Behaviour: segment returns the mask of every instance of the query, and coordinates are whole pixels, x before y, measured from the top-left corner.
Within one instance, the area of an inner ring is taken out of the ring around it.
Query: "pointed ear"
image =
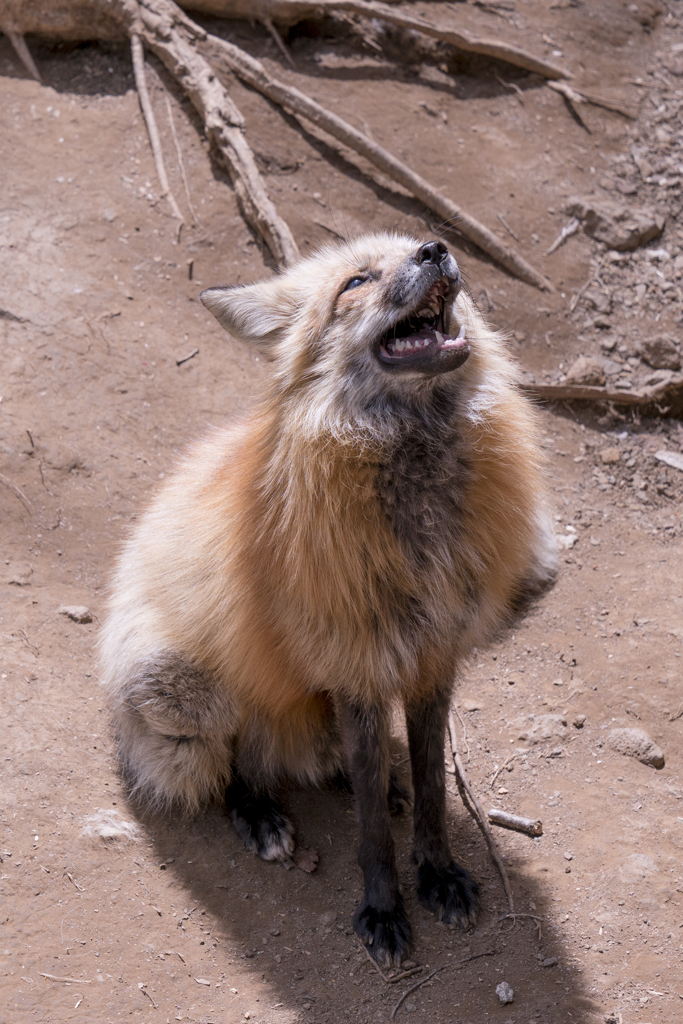
[[[219,322],[231,335],[242,340],[255,342],[265,350],[275,341],[291,320],[293,309],[292,301],[278,277],[255,284],[246,286],[209,288],[200,294],[201,301],[212,312]]]

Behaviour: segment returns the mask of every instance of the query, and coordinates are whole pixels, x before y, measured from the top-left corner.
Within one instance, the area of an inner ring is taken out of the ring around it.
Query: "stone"
[[[67,606],[63,605],[58,608],[58,614],[64,615],[73,621],[80,624],[87,624],[93,621],[92,612],[85,606]]]
[[[541,963],[542,968],[547,968],[555,966],[559,963],[558,958],[554,957],[549,957],[544,959]]]
[[[646,148],[642,147],[633,146],[631,150],[631,155],[635,164],[639,171],[644,181],[654,173],[654,167],[648,158],[648,152]]]
[[[514,999],[514,992],[511,986],[507,982],[503,981],[496,986],[495,992],[498,996],[500,1003],[504,1005],[507,1004],[512,1003]]]
[[[520,728],[519,739],[533,745],[557,739],[564,739],[567,735],[567,719],[562,715],[556,714],[536,715],[532,714],[519,721]]]
[[[585,294],[584,299],[598,312],[604,314],[609,314],[612,309],[612,303],[611,296],[596,287],[588,290]]]
[[[639,342],[636,346],[636,353],[650,366],[655,369],[679,370],[681,366],[681,353],[673,338],[666,334],[659,334]]]
[[[481,709],[481,701],[474,699],[462,699],[462,707],[463,711],[468,712],[472,712]]]
[[[566,211],[569,215],[577,217],[582,223],[585,233],[617,251],[631,251],[647,243],[661,234],[665,224],[665,217],[658,211],[649,207],[630,207],[613,200],[590,197],[573,197],[567,202]]]
[[[577,714],[573,720],[573,724],[575,728],[579,729],[583,729],[586,719],[586,714]]]
[[[659,769],[665,766],[665,756],[661,749],[644,730],[637,728],[615,728],[610,731],[607,738],[608,744],[613,750],[626,756],[634,757],[643,763]]]
[[[600,452],[600,457],[602,464],[611,465],[618,463],[621,457],[621,453],[618,448],[610,446],[602,449]]]
[[[593,358],[583,356],[579,356],[572,365],[567,372],[566,378],[567,384],[604,385],[606,378],[605,372],[601,362]]]
[[[655,458],[659,461],[673,468],[683,471],[683,454],[665,450],[661,450],[655,453]]]
[[[408,1001],[404,1004],[404,1008],[405,1012],[409,1013],[413,1013],[417,1011],[417,1005],[413,1002]]]

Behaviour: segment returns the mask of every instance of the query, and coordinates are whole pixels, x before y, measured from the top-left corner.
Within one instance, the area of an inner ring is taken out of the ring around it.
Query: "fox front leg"
[[[444,742],[450,694],[448,689],[444,689],[425,699],[406,705],[406,717],[411,763],[414,794],[414,829],[413,859],[417,867],[417,892],[421,902],[447,924],[456,923],[464,927],[474,924],[478,907],[478,885],[468,872],[454,861],[451,855],[446,834]]]
[[[339,717],[361,830],[358,860],[364,876],[364,899],[354,915],[354,929],[374,959],[389,966],[398,964],[410,949],[412,937],[410,924],[406,916],[398,880],[387,798],[390,778],[388,741],[389,737],[388,716],[385,709],[344,702],[339,708]]]

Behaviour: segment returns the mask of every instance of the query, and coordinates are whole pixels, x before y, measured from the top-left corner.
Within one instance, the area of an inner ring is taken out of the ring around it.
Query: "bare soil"
[[[250,405],[265,371],[255,354],[226,336],[197,300],[202,286],[259,279],[269,264],[241,220],[233,192],[206,150],[190,107],[155,63],[150,78],[173,190],[186,207],[162,91],[169,92],[199,224],[177,233],[158,186],[125,48],[29,42],[46,84],[27,79],[4,36],[0,38],[2,185],[0,204],[0,471],[29,504],[0,482],[0,824],[0,1022],[291,1022],[384,1021],[413,978],[387,985],[364,955],[349,926],[361,890],[354,852],[357,830],[350,797],[338,792],[290,794],[301,845],[321,854],[315,874],[268,865],[243,851],[229,821],[216,806],[191,821],[137,818],[120,786],[96,666],[96,641],[111,567],[132,520],[188,440]],[[682,424],[559,405],[542,413],[558,533],[579,538],[564,553],[558,584],[514,632],[472,659],[458,683],[456,701],[466,729],[466,769],[484,803],[544,820],[541,839],[497,831],[521,917],[499,919],[508,910],[500,881],[449,777],[452,849],[482,883],[482,915],[474,933],[449,930],[416,904],[412,883],[409,818],[396,821],[399,864],[415,934],[415,962],[445,971],[409,996],[395,1015],[458,1024],[614,1021],[618,1024],[672,1024],[683,1019],[683,882],[682,473],[656,460],[655,451],[683,449]],[[578,354],[611,358],[624,387],[651,371],[636,356],[638,340],[665,330],[680,340],[683,233],[676,221],[680,203],[683,4],[517,0],[500,6],[415,4],[420,12],[520,42],[542,54],[560,50],[580,86],[640,112],[636,121],[594,106],[581,106],[582,127],[560,96],[531,75],[378,30],[379,51],[350,17],[296,27],[289,36],[297,69],[289,70],[264,29],[212,22],[286,79],[345,115],[508,239],[499,213],[519,239],[519,250],[548,273],[559,289],[549,296],[518,283],[448,233],[474,296],[504,330],[531,379],[559,379]],[[391,227],[429,237],[435,230],[417,203],[234,81],[231,87],[276,203],[305,252],[338,234]],[[542,254],[560,232],[568,196],[590,193],[658,207],[668,215],[664,234],[642,252],[617,258],[580,232],[547,259]],[[664,750],[667,765],[659,771],[610,749],[607,731],[619,725],[643,728]],[[105,840],[92,817],[113,810],[138,833]],[[571,298],[592,277],[606,312],[585,296],[570,310]],[[57,611],[63,605],[86,605],[94,621],[78,624]],[[634,144],[646,150],[653,174],[643,176],[630,157]],[[501,1006],[494,988],[503,979],[514,988],[514,1003]],[[396,762],[405,775],[407,751],[397,725]],[[455,961],[490,950],[495,953],[457,967]],[[494,769],[513,757],[491,787]]]

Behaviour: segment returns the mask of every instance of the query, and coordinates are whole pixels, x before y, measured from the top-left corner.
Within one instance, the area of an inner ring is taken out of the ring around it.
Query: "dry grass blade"
[[[43,972],[39,972],[39,975],[49,980],[69,984],[74,984],[87,985],[91,984],[91,980],[78,979],[71,977],[55,976],[51,974]]]
[[[30,504],[27,497],[21,489],[3,474],[0,473],[0,484],[9,489],[26,507],[27,511],[31,512]]]

